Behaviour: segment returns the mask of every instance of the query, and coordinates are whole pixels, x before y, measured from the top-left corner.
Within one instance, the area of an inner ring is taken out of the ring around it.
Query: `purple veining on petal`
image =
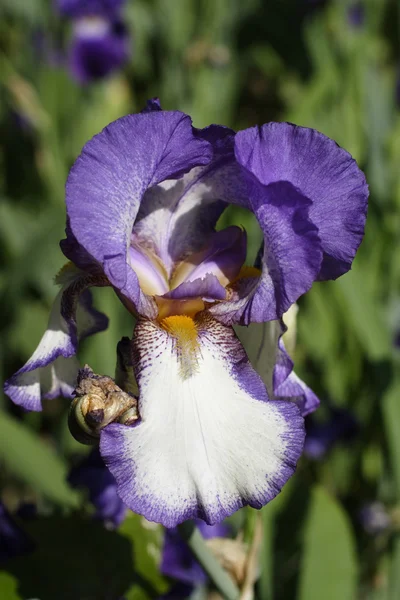
[[[294,470],[304,442],[304,424],[297,407],[291,402],[267,401],[266,391],[259,377],[246,362],[245,355],[232,331],[227,337],[227,328],[213,320],[198,324],[200,350],[199,361],[191,376],[177,384],[174,379],[181,378],[175,340],[147,319],[136,325],[134,344],[134,368],[140,391],[140,413],[143,420],[135,427],[129,428],[115,424],[108,425],[101,433],[101,454],[117,481],[119,494],[130,509],[170,528],[189,518],[200,517],[210,524],[218,523],[244,505],[260,508],[275,497]],[[205,446],[212,470],[205,462]],[[204,437],[199,436],[199,423]],[[185,409],[179,409],[183,401]],[[179,447],[185,442],[185,450]]]

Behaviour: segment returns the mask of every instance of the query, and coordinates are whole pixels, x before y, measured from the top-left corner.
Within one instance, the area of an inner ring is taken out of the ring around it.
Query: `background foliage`
[[[318,461],[303,457],[297,473],[277,499],[262,510],[264,535],[257,595],[262,600],[394,600],[400,598],[400,545],[398,511],[400,504],[400,374],[399,370],[400,290],[400,136],[399,35],[400,9],[395,0],[336,1],[294,0],[128,0],[124,15],[132,36],[131,60],[121,72],[102,82],[80,87],[71,77],[61,57],[68,43],[69,26],[46,0],[3,0],[0,6],[0,303],[0,378],[5,379],[26,361],[42,335],[55,292],[52,278],[65,261],[58,246],[65,224],[64,185],[68,170],[86,140],[115,118],[142,109],[148,97],[159,96],[165,109],[179,109],[190,114],[198,128],[216,122],[238,129],[273,120],[287,120],[320,130],[350,151],[367,174],[371,195],[366,236],[351,272],[335,282],[318,284],[299,302],[298,333],[295,361],[297,371],[322,400],[317,419],[328,421],[331,406],[350,410],[359,424],[355,438],[335,445]],[[68,469],[86,448],[77,445],[66,430],[66,401],[49,401],[43,414],[25,414],[2,395],[0,399],[0,481],[2,498],[11,509],[26,500],[37,502],[39,518],[23,525],[38,545],[34,555],[8,561],[0,572],[0,599],[114,599],[123,594],[127,600],[155,598],[170,585],[158,572],[162,528],[149,529],[138,516],[130,515],[119,529],[111,532],[87,518],[88,503],[65,482]],[[84,344],[79,357],[97,372],[113,375],[116,341],[131,333],[132,322],[111,292],[104,288],[97,296],[97,306],[110,316],[110,328]],[[386,527],[373,534],[366,531],[359,511],[378,500],[389,518]],[[249,221],[249,236],[254,246],[258,233]],[[230,219],[243,223],[246,217],[231,212]]]

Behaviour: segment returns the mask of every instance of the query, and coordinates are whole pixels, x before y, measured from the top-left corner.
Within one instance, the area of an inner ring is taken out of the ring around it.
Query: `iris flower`
[[[276,496],[295,469],[304,444],[304,414],[316,406],[310,407],[308,389],[292,372],[292,364],[281,343],[280,317],[317,280],[334,279],[348,271],[363,235],[368,192],[364,176],[349,154],[319,132],[287,123],[272,123],[238,132],[214,124],[202,130],[193,128],[190,117],[178,111],[162,111],[157,101],[150,101],[145,112],[117,119],[87,143],[72,168],[66,186],[67,236],[60,246],[71,263],[56,278],[61,287],[50,317],[49,327],[30,361],[5,384],[10,398],[27,409],[41,410],[40,396],[71,391],[73,364],[79,339],[105,326],[105,317],[93,311],[87,287],[111,285],[124,305],[137,319],[132,338],[132,361],[139,389],[139,421],[133,426],[112,423],[101,432],[100,453],[116,480],[121,498],[130,509],[170,528],[194,516],[214,525],[244,505],[260,508]],[[270,391],[253,368],[232,326],[267,322],[277,323],[276,346],[270,357],[273,385]],[[246,265],[246,232],[236,225],[216,232],[215,225],[229,203],[243,207],[254,213],[264,237],[257,268]],[[289,394],[295,396],[298,403],[280,399]]]
[[[77,81],[84,84],[94,80],[105,78],[124,64],[129,56],[129,35],[123,20],[121,12],[124,0],[57,0],[57,6],[59,11],[71,19],[72,23],[72,38],[70,47],[69,60],[71,72]]]

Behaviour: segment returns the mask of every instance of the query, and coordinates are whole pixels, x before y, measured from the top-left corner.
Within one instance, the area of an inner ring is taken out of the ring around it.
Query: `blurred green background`
[[[148,97],[159,96],[164,109],[178,109],[190,114],[196,127],[217,123],[240,129],[276,119],[318,129],[347,149],[365,172],[371,190],[366,235],[351,272],[334,282],[318,284],[299,302],[295,370],[322,400],[316,418],[325,423],[330,417],[330,406],[349,409],[360,425],[354,440],[336,443],[317,461],[305,456],[283,493],[262,511],[264,534],[257,597],[262,600],[398,600],[400,596],[400,189],[400,5],[394,0],[328,0],[127,0],[123,15],[131,34],[131,55],[127,65],[107,79],[83,86],[74,81],[61,58],[70,37],[70,25],[47,0],[2,0],[0,7],[0,376],[4,381],[28,359],[42,335],[56,290],[52,279],[65,261],[58,246],[65,226],[64,186],[68,170],[87,140],[114,119],[143,108]],[[107,555],[124,557],[114,562],[126,600],[149,599],[168,589],[169,583],[158,574],[162,528],[148,529],[138,517],[130,516],[118,531],[103,530],[85,519],[82,498],[66,484],[65,475],[78,454],[88,450],[73,441],[66,427],[67,401],[46,402],[44,414],[25,414],[2,394],[0,398],[0,481],[2,497],[12,511],[22,499],[36,501],[41,518],[30,525],[30,534],[39,542],[35,563],[13,561],[0,571],[0,600],[24,600],[34,595],[43,600],[70,598],[62,594],[63,580],[74,578],[86,587],[77,600],[110,598],[99,585],[93,564],[108,563]],[[132,332],[132,320],[109,289],[96,292],[96,306],[110,316],[110,329],[86,341],[80,351],[80,363],[88,362],[96,372],[113,375],[116,341]],[[377,500],[387,516],[387,525],[376,532],[364,527],[359,511]],[[243,215],[230,214],[232,219],[243,223]]]

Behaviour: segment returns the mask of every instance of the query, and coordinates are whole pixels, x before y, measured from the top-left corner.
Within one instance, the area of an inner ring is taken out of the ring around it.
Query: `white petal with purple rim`
[[[117,482],[120,495],[129,508],[147,518],[172,527],[188,518],[199,517],[211,524],[218,522],[245,505],[259,508],[275,497],[294,471],[304,443],[303,421],[296,406],[289,402],[269,401],[263,383],[248,362],[247,357],[232,329],[206,316],[198,325],[198,346],[196,356],[192,358],[192,369],[182,368],[183,350],[172,336],[151,321],[140,321],[134,333],[135,370],[140,389],[139,404],[141,422],[133,428],[113,423],[103,431],[101,437],[101,453]]]
[[[54,398],[60,395],[71,397],[79,366],[78,361],[74,356],[77,350],[77,342],[74,338],[82,339],[106,328],[108,322],[105,316],[93,308],[90,292],[84,289],[76,304],[73,295],[78,293],[74,285],[79,283],[78,275],[79,271],[75,269],[69,269],[63,277],[65,283],[57,295],[52,307],[47,328],[34,353],[24,366],[5,383],[4,388],[7,395],[17,404],[28,410],[41,411],[41,397]],[[62,306],[66,294],[71,302],[65,303],[71,308],[71,313],[67,315],[68,321],[61,314]]]

